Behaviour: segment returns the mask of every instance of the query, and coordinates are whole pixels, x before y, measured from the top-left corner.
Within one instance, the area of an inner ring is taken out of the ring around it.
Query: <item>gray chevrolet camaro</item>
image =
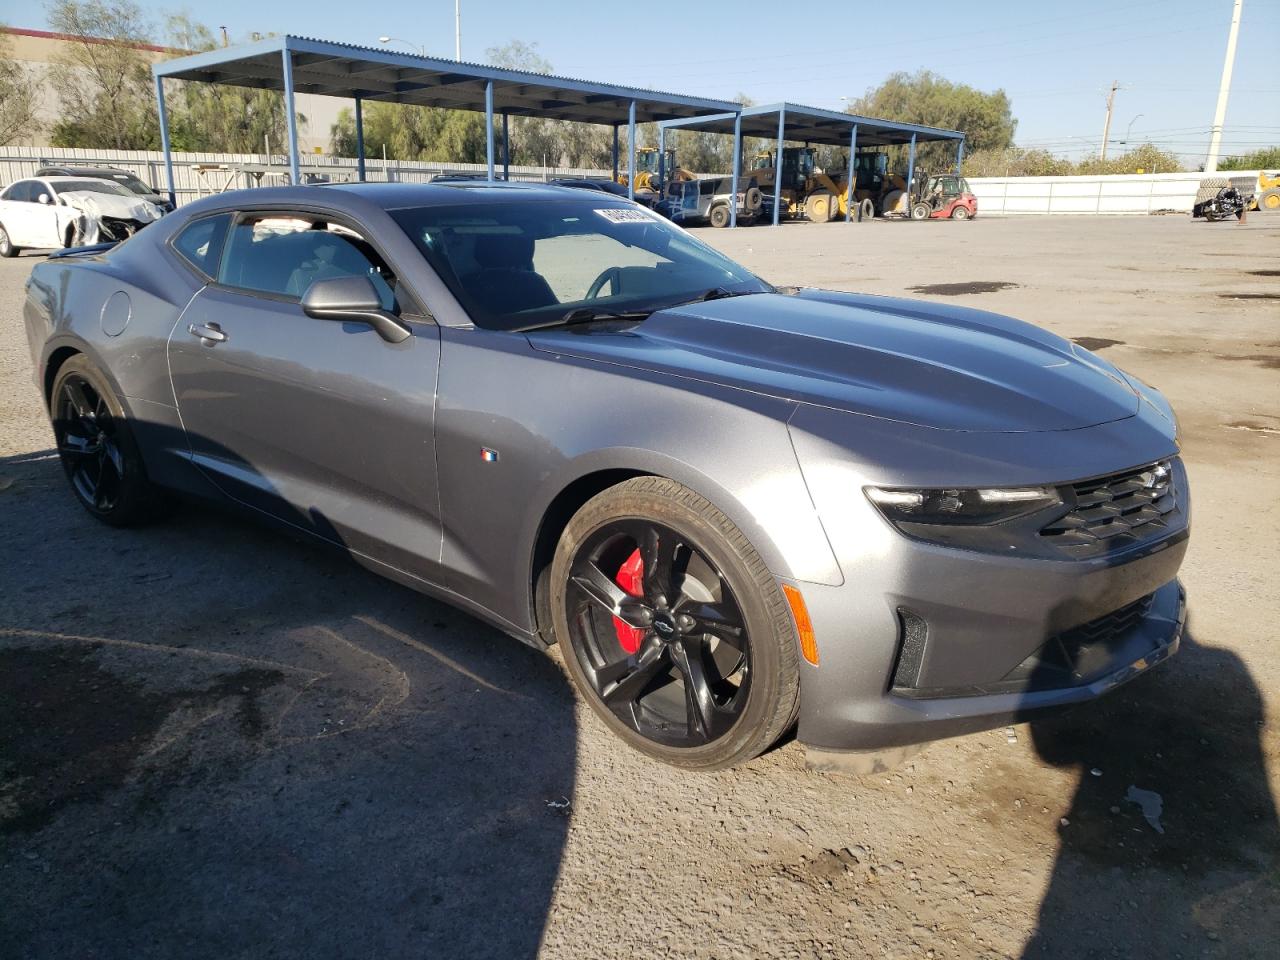
[[[1188,543],[1189,501],[1173,412],[1161,394],[1094,355],[1030,324],[978,310],[813,289],[775,288],[662,219],[622,199],[557,187],[477,184],[371,184],[263,189],[211,196],[184,207],[114,248],[73,251],[35,265],[23,311],[32,354],[71,489],[91,515],[116,526],[148,520],[175,495],[231,504],[331,543],[381,574],[457,605],[529,645],[560,643],[569,672],[602,720],[628,743],[671,764],[712,770],[753,758],[791,728],[819,760],[882,753],[1092,700],[1176,651],[1186,613],[1177,571]]]

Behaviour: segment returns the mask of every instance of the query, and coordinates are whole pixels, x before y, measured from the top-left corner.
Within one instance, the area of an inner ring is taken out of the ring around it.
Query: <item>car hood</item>
[[[106,216],[149,223],[160,218],[162,212],[157,206],[145,198],[88,191],[63,191],[58,194],[66,204],[95,219]]]
[[[528,334],[531,345],[538,350],[738,387],[798,402],[819,405],[858,414],[946,430],[1004,432],[1075,430],[1136,415],[1141,400],[1116,367],[1063,339],[1024,322],[978,310],[908,300],[803,289],[793,294],[761,294],[697,303],[655,312],[644,323],[622,330],[588,327],[561,328]]]

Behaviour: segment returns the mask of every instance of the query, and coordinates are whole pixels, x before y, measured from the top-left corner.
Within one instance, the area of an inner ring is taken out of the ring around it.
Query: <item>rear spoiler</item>
[[[62,249],[49,254],[47,259],[56,259],[72,257],[82,257],[91,256],[107,252],[119,244],[116,240],[97,244]]]

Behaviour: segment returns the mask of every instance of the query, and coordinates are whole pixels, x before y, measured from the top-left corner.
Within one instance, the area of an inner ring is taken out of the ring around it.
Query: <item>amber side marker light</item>
[[[805,660],[811,664],[817,666],[819,662],[819,658],[814,630],[803,598],[799,590],[788,584],[782,584],[782,589],[790,607],[799,636],[801,652]]]

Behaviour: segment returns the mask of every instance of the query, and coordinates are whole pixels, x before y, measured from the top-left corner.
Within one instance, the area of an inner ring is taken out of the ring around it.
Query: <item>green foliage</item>
[[[1146,173],[1175,172],[1185,168],[1178,157],[1147,143],[1123,154],[1113,155],[1103,162],[1096,156],[1084,158],[1076,162],[1041,149],[1031,150],[1013,147],[1001,150],[981,150],[965,156],[964,173],[971,177],[1097,175],[1106,174],[1133,174],[1140,170]]]
[[[1010,99],[1002,89],[987,93],[964,84],[956,84],[925,69],[912,74],[898,71],[849,105],[848,113],[957,130],[966,134],[966,151],[1004,150],[1012,147],[1017,122],[1013,117]],[[922,144],[917,152],[917,165],[927,170],[948,169],[954,162],[954,146],[947,143]],[[905,167],[905,148],[891,151],[890,168]]]
[[[266,151],[266,143],[272,144],[272,152],[281,148],[287,139],[287,126],[283,95],[279,92],[203,83],[178,83],[167,85],[169,90],[176,89],[176,96],[169,94],[171,138],[175,151],[257,153]],[[185,13],[167,17],[166,30],[175,49],[174,57],[214,49],[219,45],[209,27],[192,20]],[[305,117],[299,115],[299,123],[305,123]]]
[[[36,109],[39,84],[36,74],[12,58],[7,36],[0,32],[0,145],[11,143],[35,131],[38,126]]]
[[[142,52],[133,45],[150,43],[149,26],[140,8],[129,0],[50,0],[47,9],[48,24],[53,30],[76,38],[56,56],[48,77],[60,104],[59,120],[51,130],[52,145],[126,149],[150,149],[158,146],[159,136],[149,64]],[[89,38],[105,38],[115,43],[95,43]]]
[[[1261,170],[1272,171],[1280,169],[1280,146],[1273,146],[1256,150],[1242,155],[1223,157],[1217,166],[1220,171],[1239,170]]]

